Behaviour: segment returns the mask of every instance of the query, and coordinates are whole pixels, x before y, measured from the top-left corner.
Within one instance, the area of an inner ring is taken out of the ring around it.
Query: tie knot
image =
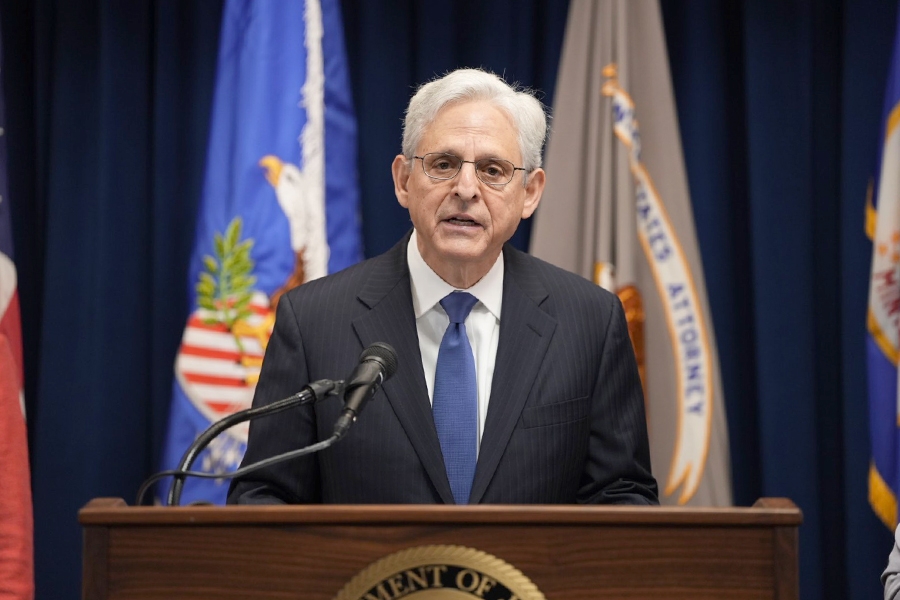
[[[473,307],[479,300],[467,292],[453,292],[443,298],[440,303],[450,318],[451,323],[464,323],[469,313]]]

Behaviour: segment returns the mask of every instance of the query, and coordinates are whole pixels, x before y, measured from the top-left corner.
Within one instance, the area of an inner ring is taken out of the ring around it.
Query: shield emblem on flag
[[[175,363],[176,376],[189,400],[204,417],[213,422],[233,413],[250,407],[258,379],[265,349],[274,321],[274,313],[265,294],[257,291],[253,295],[250,305],[252,315],[230,329],[214,312],[200,307],[192,313],[187,323]],[[243,423],[229,429],[227,433],[243,443],[247,441],[248,423]]]

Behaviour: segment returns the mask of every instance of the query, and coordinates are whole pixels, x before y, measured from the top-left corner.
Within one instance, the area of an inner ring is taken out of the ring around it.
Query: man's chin
[[[480,265],[486,262],[492,262],[496,257],[482,238],[471,239],[461,238],[439,240],[430,246],[422,256],[433,269],[438,265],[454,269],[465,268],[469,263],[473,266]]]
[[[488,246],[483,239],[476,237],[458,238],[440,240],[435,246],[435,251],[436,257],[440,260],[450,261],[454,262],[467,261],[477,262],[484,259],[488,250]]]

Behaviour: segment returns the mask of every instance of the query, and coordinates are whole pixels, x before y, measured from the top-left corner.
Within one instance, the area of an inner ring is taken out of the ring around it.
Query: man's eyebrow
[[[473,160],[476,161],[487,159],[499,159],[513,161],[510,159],[506,159],[499,153],[493,153],[487,152],[475,156]],[[433,150],[421,154],[422,157],[426,154],[449,154],[462,159],[462,157],[460,153],[451,149]]]

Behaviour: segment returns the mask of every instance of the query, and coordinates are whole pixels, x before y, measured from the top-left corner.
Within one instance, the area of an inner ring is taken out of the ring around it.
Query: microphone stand
[[[343,393],[344,381],[319,380],[309,384],[296,394],[264,406],[250,408],[231,414],[216,422],[196,438],[184,454],[177,470],[161,472],[147,480],[141,487],[138,494],[138,506],[149,485],[163,477],[173,475],[174,481],[167,498],[167,506],[179,506],[185,479],[188,475],[212,478],[230,478],[249,472],[241,469],[228,475],[204,473],[189,471],[190,466],[206,446],[223,431],[235,425],[257,417],[278,413],[294,406],[313,403],[328,396]],[[290,452],[275,458],[284,460],[310,452],[320,450],[332,444],[335,439],[327,440],[327,445],[323,442],[298,451]],[[272,463],[272,458],[250,467],[260,468]]]

